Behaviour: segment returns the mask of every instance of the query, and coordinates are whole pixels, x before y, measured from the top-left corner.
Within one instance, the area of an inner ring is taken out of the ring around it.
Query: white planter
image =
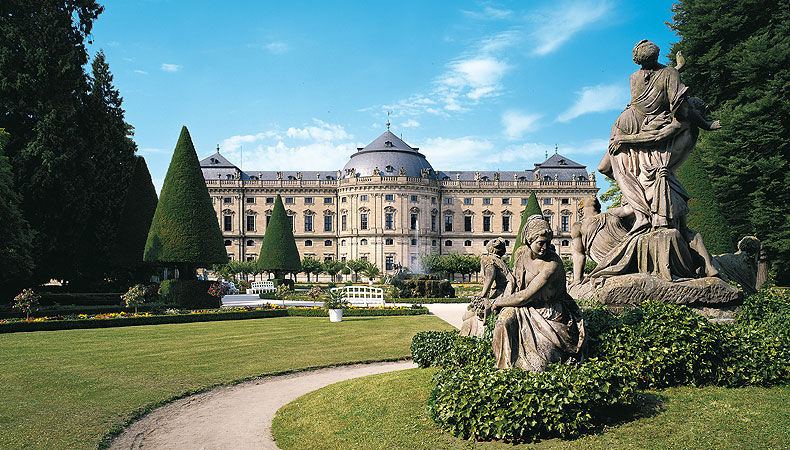
[[[331,309],[330,308],[329,313],[330,322],[340,322],[342,321],[343,313],[343,309]]]

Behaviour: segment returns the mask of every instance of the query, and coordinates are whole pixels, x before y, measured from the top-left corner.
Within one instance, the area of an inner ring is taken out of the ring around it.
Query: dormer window
[[[442,179],[443,181],[447,181],[451,179],[450,178],[449,176],[443,176]]]
[[[385,141],[385,147],[388,148],[392,148],[393,146],[393,145],[392,141]]]
[[[566,161],[564,159],[560,159],[558,162],[559,165],[566,165]]]
[[[211,158],[210,161],[211,164],[219,164],[219,160],[218,160],[215,158]]]
[[[543,177],[544,181],[551,181],[551,177],[547,175]]]
[[[390,165],[387,165],[385,168],[386,172],[392,172],[394,171],[394,167]]]
[[[481,177],[481,180],[486,181],[490,180],[489,179],[489,177],[488,176],[485,176]]]
[[[293,176],[289,175],[288,178],[288,180],[295,180],[297,179]]]

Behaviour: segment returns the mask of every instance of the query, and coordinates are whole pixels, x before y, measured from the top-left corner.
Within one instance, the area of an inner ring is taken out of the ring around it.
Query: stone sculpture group
[[[699,307],[730,306],[741,301],[744,293],[721,278],[737,282],[750,292],[754,290],[759,241],[753,237],[743,238],[736,254],[713,257],[706,249],[701,235],[689,227],[687,221],[689,195],[677,179],[675,171],[686,160],[696,144],[700,129],[711,131],[721,128],[718,121],[707,121],[705,102],[688,95],[688,88],[680,81],[679,67],[668,67],[658,63],[659,49],[654,43],[643,39],[633,48],[633,61],[642,67],[630,76],[631,102],[617,119],[611,131],[608,149],[597,170],[614,179],[622,191],[622,206],[603,212],[595,195],[582,201],[582,220],[572,226],[573,271],[569,294],[562,262],[551,245],[552,231],[541,215],[530,216],[519,238],[523,244],[513,256],[513,272],[502,259],[506,249],[501,239],[493,241],[482,258],[483,290],[471,303],[460,334],[471,336],[482,336],[486,317],[499,312],[493,333],[493,344],[497,366],[502,369],[514,367],[541,372],[550,363],[577,363],[584,358],[585,330],[579,308],[573,299],[591,299],[614,305],[637,303],[649,298]],[[598,264],[589,275],[584,276],[583,268],[588,257]]]

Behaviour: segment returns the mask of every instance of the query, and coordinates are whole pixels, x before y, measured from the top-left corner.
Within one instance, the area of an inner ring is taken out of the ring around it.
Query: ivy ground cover
[[[443,431],[431,418],[426,407],[436,368],[401,371],[344,381],[310,393],[283,407],[274,418],[273,431],[277,444],[282,450],[321,449],[380,449],[384,450],[473,449],[508,450],[534,449],[599,450],[634,449],[676,450],[719,449],[725,450],[790,448],[790,386],[729,388],[711,386],[702,388],[685,386],[645,392],[638,397],[639,406],[632,417],[625,417],[623,423],[611,425],[573,440],[550,439],[528,444],[466,441]]]
[[[230,383],[257,376],[353,362],[409,358],[412,335],[426,329],[444,330],[451,327],[434,316],[412,316],[408,317],[369,317],[349,318],[340,323],[330,323],[326,318],[292,317],[99,329],[0,334],[0,426],[0,446],[4,448],[60,449],[95,448],[102,440],[145,409],[183,395],[220,384]]]

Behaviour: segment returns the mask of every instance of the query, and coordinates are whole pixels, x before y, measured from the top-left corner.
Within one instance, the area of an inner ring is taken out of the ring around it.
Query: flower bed
[[[320,308],[304,307],[285,308],[279,305],[270,305],[262,307],[240,307],[223,310],[196,310],[168,314],[134,313],[121,312],[117,313],[59,315],[26,319],[0,319],[0,333],[96,328],[101,328],[178,323],[255,319],[262,318],[292,316],[327,316],[328,312]],[[427,308],[386,307],[368,308],[350,307],[343,312],[347,316],[387,316],[428,314]]]

